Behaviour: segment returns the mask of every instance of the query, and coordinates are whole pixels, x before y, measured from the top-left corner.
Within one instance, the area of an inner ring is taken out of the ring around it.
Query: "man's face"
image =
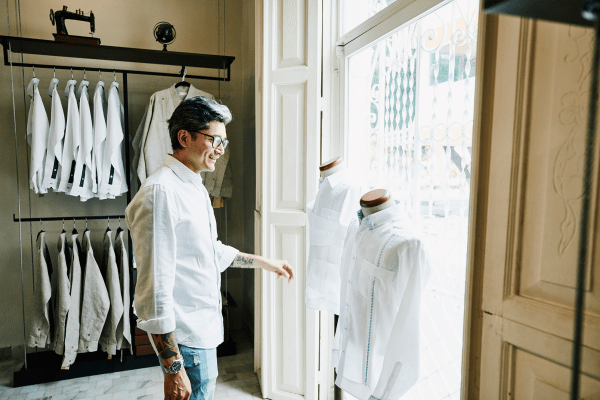
[[[227,138],[226,133],[225,124],[217,121],[213,121],[209,123],[209,129],[200,131],[197,134],[195,140],[191,141],[189,153],[189,161],[192,167],[191,169],[198,173],[202,171],[214,171],[217,159],[225,152],[222,145],[217,148],[213,148],[212,143],[213,139],[202,134],[203,133],[212,136],[217,136],[223,139]]]

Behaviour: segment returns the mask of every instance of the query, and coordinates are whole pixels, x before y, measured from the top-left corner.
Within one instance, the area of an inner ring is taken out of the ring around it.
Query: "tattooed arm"
[[[180,370],[177,374],[164,373],[164,389],[165,399],[189,399],[192,392],[191,385],[184,366]],[[169,368],[172,362],[177,359],[182,358],[175,336],[174,332],[163,334],[151,334],[153,340],[158,354],[166,368]]]
[[[239,252],[233,261],[230,267],[237,268],[262,268],[268,271],[275,272],[278,276],[278,278],[287,278],[289,283],[294,276],[293,268],[284,260],[272,260],[260,256]]]

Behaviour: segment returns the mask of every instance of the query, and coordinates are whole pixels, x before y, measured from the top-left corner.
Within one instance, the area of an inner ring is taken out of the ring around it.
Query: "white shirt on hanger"
[[[128,255],[123,236],[124,231],[120,227],[117,231],[114,244],[114,248],[119,274],[119,278],[121,289],[123,308],[123,317],[119,322],[116,333],[117,346],[116,350],[125,349],[129,349],[133,352],[132,346],[130,318],[130,313],[131,307],[129,278]]]
[[[178,344],[199,348],[216,348],[223,340],[223,325],[221,309],[220,273],[230,266],[238,252],[235,248],[223,244],[217,239],[216,222],[208,194],[202,183],[201,177],[172,156],[167,154],[164,164],[146,180],[126,210],[126,219],[133,241],[133,248],[138,273],[134,299],[139,328],[149,333],[160,334],[174,331]]]
[[[56,294],[53,293],[54,299],[54,309],[55,323],[54,340],[53,338],[55,352],[60,355],[64,355],[65,345],[66,322],[71,300],[70,296],[71,286],[69,278],[69,273],[71,257],[66,237],[66,232],[63,231],[59,237],[58,246],[58,258],[56,286]]]
[[[75,92],[76,80],[68,80],[65,90],[65,95],[68,99],[66,125],[61,165],[62,169],[59,186],[57,191],[69,193],[72,187],[74,181],[75,165],[78,150],[80,143],[80,129],[79,112]]]
[[[107,195],[118,196],[127,191],[127,186],[123,161],[124,138],[123,129],[123,108],[119,96],[118,87],[119,85],[117,81],[111,83],[108,96],[107,125],[106,137],[103,161],[101,186],[99,193],[106,193]]]
[[[50,327],[54,325],[53,316],[53,311],[50,304],[52,292],[51,280],[52,266],[48,250],[45,241],[46,232],[40,231],[36,241],[36,252],[34,258],[33,269],[34,291],[34,300],[29,325],[28,346],[43,348],[51,343],[53,334]]]
[[[53,77],[49,87],[49,94],[52,98],[51,103],[51,112],[50,123],[46,148],[46,159],[42,187],[46,190],[50,188],[57,190],[61,173],[61,168],[63,141],[65,130],[65,118],[59,94],[56,90],[59,80]]]
[[[107,199],[107,194],[100,191],[101,187],[103,167],[104,154],[106,135],[106,120],[107,104],[104,92],[104,82],[99,81],[96,86],[93,101],[93,132],[94,142],[93,149],[95,162],[93,175],[97,185],[96,196],[101,199]]]
[[[116,257],[111,236],[113,232],[108,228],[104,235],[103,243],[104,247],[103,252],[103,264],[104,278],[110,301],[110,309],[102,331],[99,343],[103,351],[110,355],[115,355],[117,348],[117,327],[123,316],[124,309]]]
[[[80,143],[76,161],[73,185],[69,194],[73,196],[79,196],[82,202],[92,198],[97,189],[95,186],[95,179],[92,179],[92,171],[94,162],[92,149],[94,143],[92,119],[89,104],[88,88],[89,82],[83,79],[79,85],[77,96],[79,99],[79,121]]]
[[[79,344],[80,324],[81,288],[82,279],[81,274],[81,266],[80,262],[81,250],[81,245],[78,238],[78,233],[74,233],[68,243],[71,258],[69,275],[70,287],[70,303],[66,321],[64,349],[64,357],[61,367],[67,369],[73,364],[76,358]]]
[[[414,385],[419,375],[419,356],[420,308],[421,296],[429,278],[430,266],[424,246],[418,237],[411,221],[402,215],[402,207],[396,205],[363,218],[359,210],[359,220],[353,220],[349,227],[342,256],[341,308],[334,342],[333,363],[337,370],[336,385],[359,400],[374,399],[398,399]]]
[[[33,78],[28,85],[27,92],[31,98],[28,117],[27,130],[27,141],[31,148],[30,173],[29,180],[30,188],[36,193],[47,193],[47,189],[44,188],[42,184],[44,175],[44,171],[46,156],[46,149],[49,125],[47,115],[38,88],[39,79]]]
[[[356,217],[356,211],[360,206],[361,189],[351,183],[346,168],[324,178],[320,178],[319,189],[315,199],[307,205],[309,237],[309,257],[307,265],[306,290],[305,302],[308,309],[328,311],[339,315],[340,287],[340,266],[344,240],[350,221]]]

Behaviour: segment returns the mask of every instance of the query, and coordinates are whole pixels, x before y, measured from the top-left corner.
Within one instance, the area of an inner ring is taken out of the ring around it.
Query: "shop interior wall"
[[[177,39],[169,47],[170,51],[231,55],[236,57],[231,70],[231,81],[221,83],[205,80],[190,80],[194,86],[212,94],[230,107],[235,119],[227,128],[231,154],[230,160],[233,171],[233,198],[228,200],[227,238],[224,237],[224,226],[219,227],[220,239],[243,251],[252,252],[254,244],[253,235],[254,184],[255,180],[254,140],[254,1],[206,0],[199,2],[180,0],[165,1],[151,0],[125,1],[111,0],[82,0],[58,3],[46,0],[8,0],[0,9],[0,34],[52,40],[55,29],[48,18],[50,9],[58,10],[64,4],[71,10],[93,11],[96,19],[96,36],[106,45],[160,50],[161,46],[153,38],[153,27],[157,22],[168,21],[176,27]],[[3,228],[0,233],[0,320],[0,348],[21,345],[23,341],[23,319],[27,320],[33,292],[32,271],[33,250],[40,223],[13,223],[13,213],[26,217],[37,217],[123,214],[126,206],[125,195],[113,200],[92,199],[86,202],[64,194],[50,193],[40,197],[29,190],[28,179],[29,150],[25,138],[29,99],[24,90],[32,77],[32,69],[1,65],[0,80],[4,89],[0,92],[0,212]],[[165,89],[180,79],[129,74],[129,134],[134,136],[150,97],[154,92]],[[227,272],[228,288],[238,305],[237,309],[230,312],[231,329],[241,329],[246,323],[252,328],[253,314],[253,285],[252,270],[231,270]],[[150,70],[177,73],[180,67],[172,67],[85,60],[72,60],[16,54],[12,61],[91,67],[86,73],[91,93],[100,77],[94,67]],[[43,222],[52,261],[57,259],[56,246],[63,222]],[[49,70],[36,69],[35,74],[40,80],[39,88],[47,113],[51,109],[48,88],[53,72]],[[98,259],[107,219],[87,222]],[[67,20],[66,25],[71,35],[89,36],[89,23]],[[70,71],[58,70],[55,76],[60,80],[58,93],[63,93],[67,80],[71,78]],[[102,79],[108,88],[114,74],[102,73]],[[83,71],[74,71],[74,79],[80,81],[83,77]],[[78,221],[76,227],[81,234],[85,228],[85,222]],[[65,221],[65,229],[70,233],[74,221]],[[201,74],[201,70],[188,67],[188,74]],[[118,226],[118,221],[110,220],[113,233]],[[116,79],[122,86],[122,77],[117,73]],[[66,97],[61,99],[66,114]],[[21,284],[21,262],[23,271]]]

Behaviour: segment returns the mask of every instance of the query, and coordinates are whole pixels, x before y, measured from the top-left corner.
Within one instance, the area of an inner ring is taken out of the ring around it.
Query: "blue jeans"
[[[179,348],[184,360],[184,367],[191,384],[192,394],[189,400],[213,400],[216,386],[216,381],[218,376],[216,348],[210,349],[202,349],[179,345]],[[159,360],[164,374],[165,369],[159,356]]]

